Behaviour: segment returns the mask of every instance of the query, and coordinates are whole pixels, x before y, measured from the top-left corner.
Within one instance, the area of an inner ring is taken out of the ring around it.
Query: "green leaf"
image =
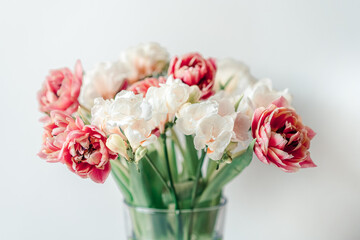
[[[217,161],[209,160],[207,167],[206,176],[207,181],[211,176],[213,172],[217,169],[218,165],[218,162]]]
[[[176,152],[175,143],[172,139],[170,143],[171,143],[170,153],[171,153],[169,157],[169,163],[170,165],[171,173],[175,182],[179,181],[178,180],[178,172],[177,163]]]
[[[220,84],[220,90],[225,90],[225,89],[234,77],[235,76],[230,76],[232,77],[229,77],[224,85],[222,84]]]
[[[194,146],[194,140],[192,135],[187,135],[186,134],[185,139],[186,148],[184,149],[186,153],[186,156],[184,156],[183,167],[183,173],[185,178],[188,179],[195,179],[197,166],[198,164],[199,158],[198,160],[198,155],[197,151]]]
[[[245,95],[241,95],[241,96],[235,104],[234,107],[236,112],[238,109],[239,105],[242,100],[244,96]]]
[[[145,159],[141,159],[138,164],[132,163],[129,164],[130,186],[131,191],[133,194],[133,200],[132,204],[136,206],[158,208],[165,208],[162,200],[163,184],[153,169]],[[149,153],[149,154],[154,163],[159,169],[159,159],[156,151]]]
[[[111,171],[114,179],[121,192],[122,192],[126,202],[130,203],[133,201],[133,197],[131,192],[129,188],[129,179],[125,177],[125,175],[119,167],[112,161],[110,161],[111,163]]]
[[[191,180],[187,181],[173,184],[175,185],[176,192],[180,206],[183,209],[189,209],[191,205],[192,190],[193,190],[195,182],[194,180]],[[171,196],[168,192],[168,191],[164,190],[162,196],[163,200],[165,204],[169,204],[173,203],[173,200]],[[205,185],[203,180],[200,180],[198,186],[196,194],[196,196],[200,195],[201,193],[204,189]]]
[[[210,200],[219,195],[223,187],[243,171],[243,169],[249,165],[252,159],[253,153],[253,149],[255,142],[255,138],[248,147],[246,151],[242,154],[232,160],[231,164],[226,164],[217,171],[212,174],[204,191],[200,197],[198,201],[199,203]]]

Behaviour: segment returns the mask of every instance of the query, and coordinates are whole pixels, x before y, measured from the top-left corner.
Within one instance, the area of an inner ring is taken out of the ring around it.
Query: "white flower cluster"
[[[165,84],[160,84],[160,88],[154,87],[150,87],[145,97],[141,94],[135,95],[133,92],[124,90],[117,94],[115,99],[105,100],[101,98],[97,98],[91,111],[92,119],[92,124],[102,128],[108,134],[116,133],[120,134],[118,129],[121,128],[134,151],[140,146],[145,146],[153,142],[158,137],[153,133],[157,130],[163,133],[167,122],[173,122],[175,115],[181,107],[191,99],[194,94],[200,96],[199,89],[190,87],[178,79],[174,79],[171,75],[167,80]]]
[[[94,104],[94,99],[101,97],[105,99],[112,99],[120,90],[125,89],[127,85],[145,77],[150,75],[159,73],[162,71],[169,61],[169,55],[166,49],[155,43],[146,43],[128,49],[124,52],[120,54],[120,59],[113,62],[103,62],[96,65],[95,68],[85,74],[83,83],[79,99],[81,104],[87,108],[91,108]]]
[[[258,81],[252,76],[248,67],[244,63],[228,58],[226,59],[218,60],[217,63],[218,67],[215,79],[215,87],[218,92],[223,87],[226,94],[231,96],[242,95],[243,97],[239,107],[242,112],[246,112],[249,117],[251,118],[255,109],[261,107],[266,107],[273,101],[282,96],[287,99],[290,104],[291,104],[292,97],[288,91],[288,89],[281,91],[277,91],[273,89],[271,80],[266,78]]]
[[[235,108],[236,102],[234,98],[226,97],[224,92],[220,92],[206,101],[197,103],[184,105],[177,114],[178,119],[176,125],[181,132],[186,135],[195,135],[194,140],[194,145],[197,150],[203,149],[207,146],[207,152],[209,157],[214,160],[220,160],[231,141],[232,142],[240,142],[248,140],[248,131],[250,127],[250,118],[242,112],[237,112]]]

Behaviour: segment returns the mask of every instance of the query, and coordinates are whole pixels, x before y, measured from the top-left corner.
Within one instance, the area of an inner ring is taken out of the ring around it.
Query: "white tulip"
[[[137,94],[135,95],[132,91],[128,91],[124,90],[117,94],[111,106],[110,113],[111,111],[111,121],[108,123],[120,127],[125,127],[129,124],[134,120],[144,119],[145,120],[149,120],[151,117],[151,107],[149,103],[144,100],[142,94]]]
[[[146,146],[154,142],[157,138],[152,132],[153,129],[150,123],[144,120],[135,120],[131,122],[131,124],[124,128],[124,132],[133,150],[135,150],[140,146]]]
[[[115,98],[115,100],[104,100],[100,98],[95,100],[95,104],[92,109],[92,124],[101,127],[108,134],[116,132],[121,135],[120,128],[121,128],[134,151],[140,146],[144,146],[152,142],[157,138],[152,133],[155,127],[151,120],[152,114],[151,105],[145,100],[141,94],[136,95],[132,92],[123,90]]]
[[[101,97],[105,99],[112,99],[120,90],[126,83],[126,79],[130,76],[130,71],[128,67],[124,64],[119,61],[115,62],[104,62],[97,64],[94,69],[86,73],[84,77],[84,81],[81,90],[79,100],[81,104],[90,109],[94,104],[94,99]]]
[[[183,105],[188,102],[191,94],[193,94],[192,99],[197,96],[196,88],[192,88],[185,84],[179,79],[174,79],[173,76],[169,76],[165,84],[160,84],[160,87],[150,87],[147,92],[145,99],[151,105],[152,113],[152,121],[155,126],[159,127],[160,132],[164,132],[165,123],[173,121],[176,114]]]
[[[111,111],[110,113],[111,106],[114,100],[113,99],[109,100],[105,100],[102,98],[96,98],[94,101],[94,105],[91,109],[91,124],[97,126],[101,129],[108,134],[110,133],[110,129],[107,128],[107,122],[112,119],[111,118]]]
[[[218,112],[218,103],[215,101],[207,101],[198,103],[192,104],[190,104],[190,103],[183,106],[180,110],[177,115],[177,120],[176,125],[181,132],[186,135],[189,135],[194,134],[199,123],[202,118],[215,114]]]
[[[197,127],[195,136],[194,140],[195,148],[198,150],[202,149],[206,146],[208,147],[207,152],[209,157],[214,160],[220,160],[226,148],[229,144],[233,135],[233,131],[234,123],[232,117],[228,116],[223,117],[217,114],[212,115],[201,119]]]
[[[220,91],[213,96],[208,99],[211,100],[218,102],[218,113],[220,116],[233,115],[235,112],[235,104],[236,102],[235,97],[227,95],[226,95],[224,91]]]
[[[215,78],[215,89],[220,91],[220,85],[224,86],[229,80],[229,82],[224,90],[228,93],[235,94],[242,94],[248,87],[253,85],[257,80],[251,75],[248,67],[243,63],[239,61],[229,58],[226,59],[222,59],[217,61],[217,70]]]
[[[160,73],[165,67],[169,61],[169,54],[166,49],[162,47],[157,43],[145,43],[128,49],[120,55],[120,60],[125,64],[131,69],[131,73],[129,77],[130,84],[147,76]]]
[[[251,118],[255,109],[261,107],[266,107],[272,103],[273,101],[282,96],[287,99],[291,105],[292,97],[290,93],[289,93],[287,89],[280,91],[273,89],[271,79],[262,79],[252,86],[247,89],[244,93],[244,97],[239,106],[239,110],[246,113]]]
[[[151,121],[153,125],[159,127],[160,131],[163,132],[165,127],[165,125],[168,120],[168,110],[165,97],[166,93],[166,89],[162,87],[159,88],[155,87],[150,87],[147,92],[145,100],[150,104],[152,110],[152,114]]]
[[[249,130],[251,125],[251,121],[250,117],[245,114],[246,113],[238,112],[234,120],[234,127],[233,132],[234,130],[234,136],[233,138],[236,142],[245,141],[249,139]]]
[[[172,75],[167,79],[166,84],[165,84],[160,87],[165,88],[165,93],[166,103],[168,110],[169,114],[174,114],[178,111],[180,107],[188,101],[190,94],[191,89],[188,85],[183,83],[180,79],[174,79]]]

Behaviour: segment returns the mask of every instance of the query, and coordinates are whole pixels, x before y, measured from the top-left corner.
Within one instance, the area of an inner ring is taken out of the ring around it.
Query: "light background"
[[[257,240],[269,239],[320,240],[347,240],[360,239],[360,132],[359,128],[360,118],[360,25],[360,1],[249,1],[104,1],[8,1],[0,0],[0,81],[1,125],[0,206],[0,239],[9,240],[31,239],[42,240],[79,239],[96,240],[100,239],[115,240],[124,239],[122,198],[111,177],[104,185],[93,184],[90,180],[83,180],[68,171],[64,166],[47,163],[35,156],[41,144],[41,124],[37,121],[41,115],[37,110],[36,94],[49,69],[67,66],[72,67],[78,58],[82,60],[85,70],[91,68],[96,62],[116,59],[121,51],[140,42],[156,41],[166,47],[172,55],[198,51],[206,56],[221,57],[231,56],[247,63],[256,77],[271,77],[277,89],[289,88],[294,97],[294,105],[306,124],[310,125],[318,134],[312,142],[311,154],[319,168],[303,170],[295,174],[287,174],[274,167],[268,166],[255,159],[245,171],[226,188],[225,194],[230,200],[226,220],[225,239],[232,240],[244,239]]]

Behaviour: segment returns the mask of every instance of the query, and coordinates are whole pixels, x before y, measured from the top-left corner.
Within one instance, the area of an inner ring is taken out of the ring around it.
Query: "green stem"
[[[171,192],[174,200],[175,208],[175,212],[178,217],[178,238],[181,240],[182,238],[182,230],[183,232],[182,226],[181,215],[181,211],[179,207],[179,204],[175,189],[174,183],[171,172],[170,168],[168,152],[167,148],[166,137],[166,133],[162,133],[161,136],[163,143],[163,147],[165,158],[166,166],[170,183],[170,186],[172,190]]]
[[[116,158],[113,162],[113,164],[115,164],[122,172],[127,179],[129,179],[129,176],[128,169],[121,163],[119,157],[117,160]]]
[[[176,182],[178,182],[178,170],[177,165],[176,150],[175,143],[173,139],[171,141],[171,153],[170,162],[170,166],[175,183]]]
[[[178,137],[174,129],[173,128],[169,129],[171,130],[171,133],[173,140],[178,147],[184,159],[186,157],[185,152],[181,145]]]
[[[202,152],[198,165],[197,169],[195,182],[194,187],[192,191],[191,198],[191,202],[190,209],[193,210],[195,206],[196,202],[195,200],[196,198],[196,193],[198,188],[201,172],[202,166],[206,155],[207,149],[206,147]],[[191,211],[189,226],[188,234],[188,238],[189,240],[191,239],[193,220],[193,211]]]

